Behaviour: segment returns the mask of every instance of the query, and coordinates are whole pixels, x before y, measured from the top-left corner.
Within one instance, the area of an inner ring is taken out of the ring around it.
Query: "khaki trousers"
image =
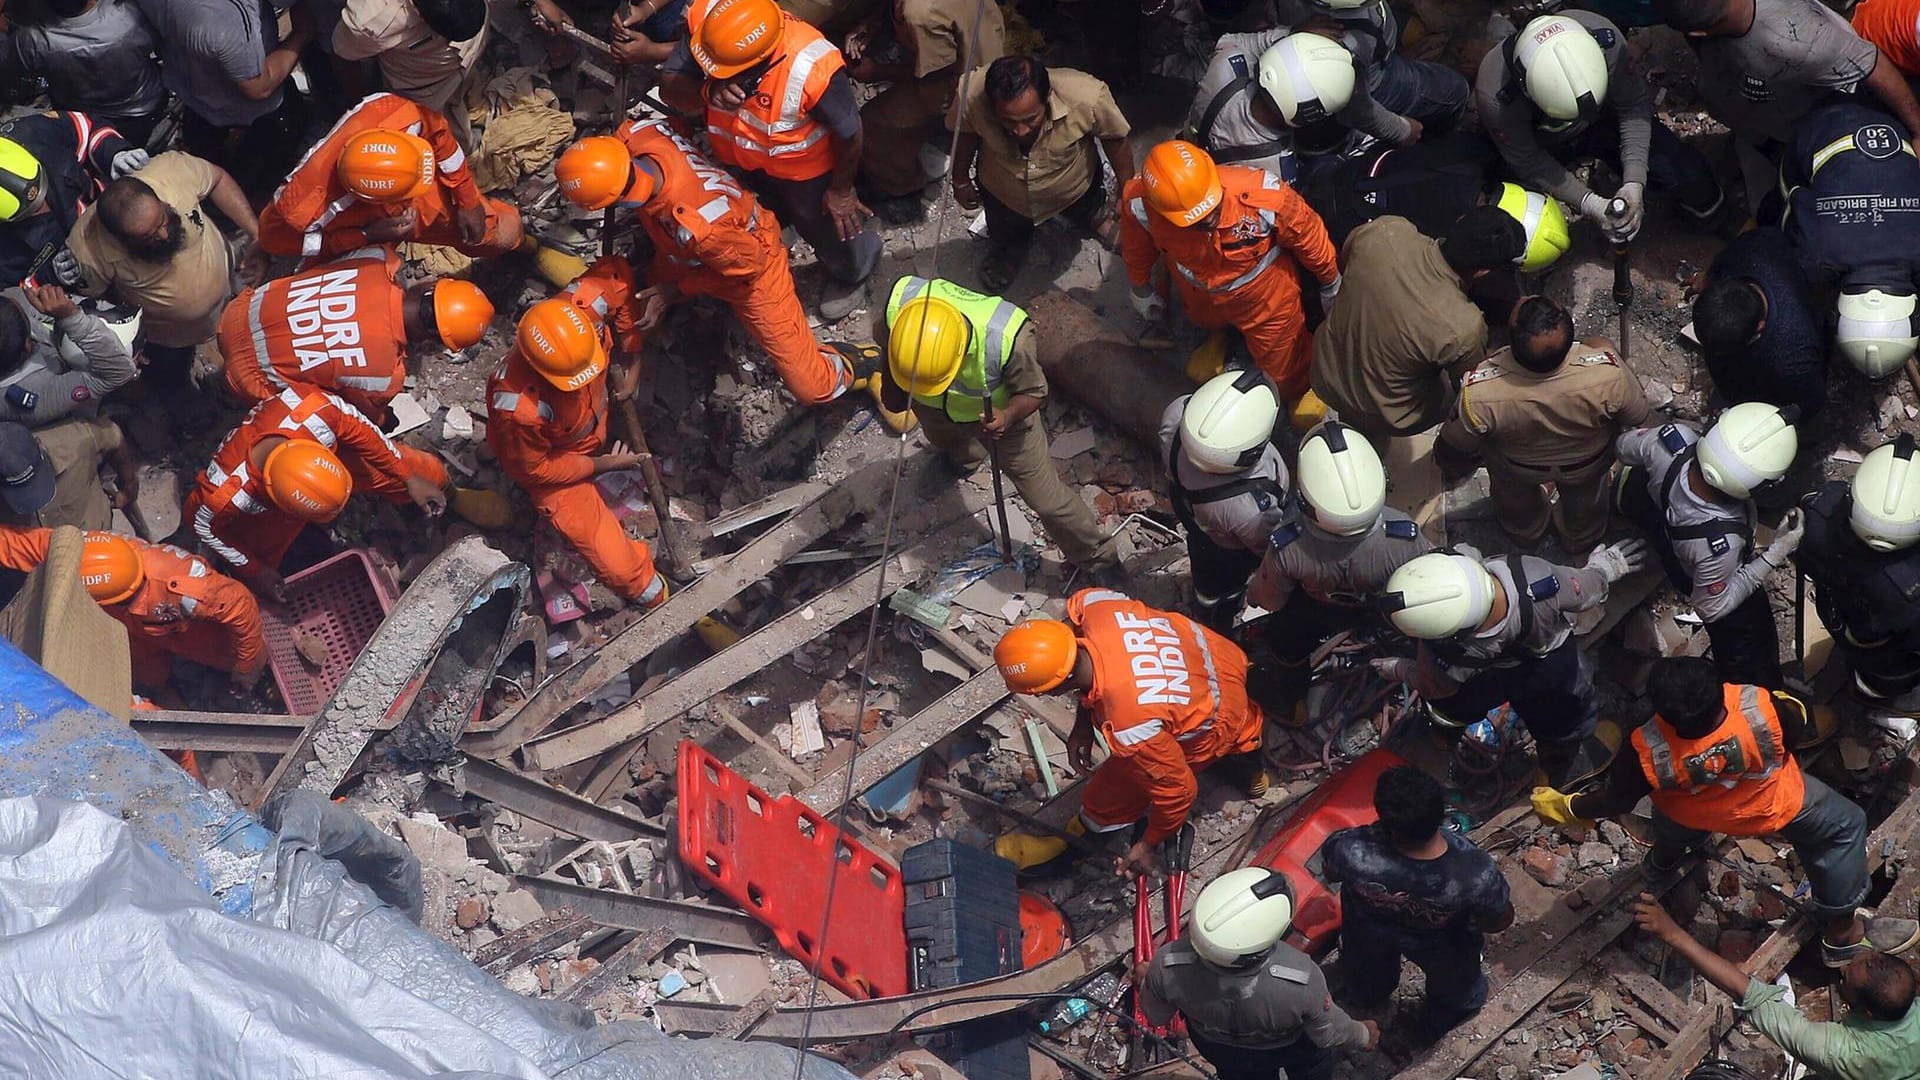
[[[1498,524],[1514,539],[1530,543],[1544,535],[1550,524],[1557,529],[1570,554],[1582,552],[1601,541],[1610,517],[1608,475],[1614,459],[1610,452],[1596,459],[1573,467],[1540,467],[1510,462],[1489,453],[1486,460],[1489,477],[1490,499]],[[1549,502],[1548,484],[1558,492],[1557,502]]]
[[[1119,563],[1112,537],[1102,534],[1089,507],[1062,480],[1051,457],[1045,429],[1037,416],[1029,416],[1004,434],[995,446],[1000,468],[1022,498],[1039,517],[1049,537],[1077,567],[1089,571],[1105,570]],[[986,460],[987,448],[979,436],[979,424],[955,422],[942,411],[914,402],[913,409],[929,442],[963,469],[976,467]]]

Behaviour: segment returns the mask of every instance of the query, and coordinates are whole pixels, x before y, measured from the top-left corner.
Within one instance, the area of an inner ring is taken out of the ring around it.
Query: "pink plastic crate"
[[[318,714],[393,607],[395,598],[385,577],[378,572],[365,550],[350,549],[286,578],[290,619],[273,607],[262,604],[265,643],[274,681],[289,712],[296,715]],[[311,631],[327,646],[325,665],[317,672],[300,657],[293,643],[298,630]]]

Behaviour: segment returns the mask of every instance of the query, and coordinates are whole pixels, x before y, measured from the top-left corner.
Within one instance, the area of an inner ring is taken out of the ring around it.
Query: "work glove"
[[[68,288],[78,288],[84,280],[84,273],[76,258],[70,250],[63,248],[52,256],[50,263],[51,272],[59,283]]]
[[[137,147],[116,153],[111,160],[111,176],[115,179],[122,178],[143,168],[149,163],[150,156],[145,149]]]
[[[1135,313],[1144,322],[1154,324],[1163,320],[1165,315],[1165,302],[1150,285],[1130,288],[1129,298]]]
[[[1762,556],[1765,561],[1775,568],[1784,566],[1786,561],[1800,546],[1805,531],[1804,516],[1801,510],[1796,507],[1787,513]]]
[[[1608,239],[1617,244],[1628,243],[1636,236],[1642,225],[1644,217],[1644,185],[1636,182],[1622,184],[1613,200],[1625,205],[1617,216],[1609,209],[1603,227]]]
[[[1331,281],[1320,286],[1319,293],[1321,308],[1323,312],[1329,310],[1342,285],[1342,276],[1336,272],[1335,278]]]
[[[1550,787],[1534,787],[1531,794],[1531,804],[1536,815],[1549,824],[1564,826],[1590,826],[1591,822],[1577,816],[1572,807],[1572,796]]]
[[[1406,658],[1375,658],[1368,661],[1369,667],[1384,680],[1396,683],[1410,683],[1417,671],[1417,662]]]
[[[1611,584],[1646,566],[1649,547],[1646,540],[1638,538],[1631,538],[1597,548],[1591,553],[1587,562],[1588,567],[1599,571],[1607,582]]]
[[[1609,218],[1607,212],[1609,202],[1607,198],[1589,190],[1581,198],[1579,208],[1581,216],[1593,223],[1604,231],[1609,228]]]

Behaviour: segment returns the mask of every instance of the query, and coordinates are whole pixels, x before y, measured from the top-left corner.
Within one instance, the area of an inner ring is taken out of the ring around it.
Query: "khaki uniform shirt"
[[[902,0],[896,29],[905,41],[910,39],[915,50],[915,78],[924,78],[930,73],[970,61],[977,67],[983,67],[1005,55],[1005,26],[998,5],[991,0]],[[978,25],[978,38],[970,42]]]
[[[106,296],[143,309],[143,326],[152,344],[169,347],[191,347],[214,337],[223,308],[232,297],[232,268],[227,241],[200,204],[215,186],[219,173],[211,164],[180,151],[161,154],[135,175],[153,189],[156,195],[179,214],[186,243],[167,263],[153,263],[130,254],[97,217],[97,207],[89,207],[76,223],[67,241],[84,274],[80,291],[89,296]]]
[[[1143,1009],[1149,1021],[1165,1024],[1176,1009],[1184,1015],[1190,1029],[1210,1041],[1252,1050],[1281,1048],[1306,1037],[1323,1050],[1365,1047],[1369,1037],[1367,1029],[1332,1001],[1322,972],[1309,957],[1285,943],[1276,943],[1260,962],[1243,971],[1219,970],[1199,959],[1188,940],[1176,940],[1155,953],[1145,978],[1148,994]]]
[[[1488,332],[1481,312],[1465,294],[1463,282],[1443,258],[1438,242],[1424,235],[1406,218],[1386,216],[1355,228],[1345,243],[1340,262],[1345,272],[1339,298],[1315,335],[1311,374],[1313,391],[1338,411],[1376,417],[1399,433],[1412,434],[1445,420],[1452,396],[1449,370],[1482,360]]]
[[[0,524],[47,527],[70,525],[86,530],[110,530],[112,508],[98,475],[104,457],[120,448],[124,437],[116,424],[104,418],[72,419],[37,430],[34,436],[50,459],[55,475],[55,491],[52,499],[34,515],[15,516],[0,509]]]
[[[410,0],[348,0],[331,40],[335,54],[345,61],[375,58],[389,90],[442,113],[486,45],[486,28],[463,42],[454,42],[432,31]]]
[[[1001,124],[986,93],[984,69],[977,70],[969,81],[969,91],[961,117],[961,130],[981,138],[978,173],[980,185],[1011,210],[1035,222],[1043,222],[1067,208],[1103,179],[1096,144],[1102,140],[1126,138],[1132,129],[1104,82],[1083,72],[1065,68],[1049,68],[1048,116],[1031,148],[1023,151]]]
[[[1612,352],[1576,342],[1564,363],[1551,373],[1535,374],[1513,361],[1510,348],[1496,352],[1463,379],[1457,415],[1442,427],[1440,436],[1461,450],[1479,451],[1500,462],[1540,469],[1590,464],[1609,453],[1616,434],[1648,424],[1652,411],[1637,377]]]

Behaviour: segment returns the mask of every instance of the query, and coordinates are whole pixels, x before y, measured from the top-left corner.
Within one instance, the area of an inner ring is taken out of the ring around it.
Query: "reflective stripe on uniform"
[[[264,303],[269,285],[263,284],[255,289],[248,308],[249,331],[252,345],[255,350],[255,364],[269,385],[284,389],[289,385],[279,374],[271,362],[268,353],[268,347],[262,317]]]
[[[371,392],[380,392],[391,388],[392,382],[392,377],[346,376],[341,376],[336,379],[337,385],[344,388],[360,390]]]
[[[835,48],[828,39],[818,38],[804,47],[795,55],[788,72],[785,90],[778,116],[768,131],[778,134],[797,129],[809,120],[801,112],[805,88],[814,67]]]
[[[1814,153],[1808,174],[1809,181],[1818,173],[1823,166],[1835,156],[1849,150],[1857,149],[1856,133],[1850,133],[1829,143]],[[1917,156],[1909,141],[1902,139],[1899,151],[1911,157]]]
[[[648,586],[639,596],[635,598],[635,602],[643,604],[649,603],[658,598],[665,587],[665,578],[657,572],[649,582]]]
[[[1657,723],[1649,722],[1641,729],[1649,755],[1652,760],[1658,787],[1677,790],[1681,785],[1677,772],[1674,767],[1672,751]]]
[[[189,596],[181,595],[179,599],[182,612],[188,617],[193,617],[197,614],[198,601]]]
[[[1195,641],[1202,659],[1209,691],[1212,697],[1216,716],[1221,707],[1222,699],[1220,683],[1213,655],[1204,629],[1192,619],[1182,616]],[[1196,732],[1205,730],[1211,727],[1212,721],[1210,717]]]
[[[1002,357],[1005,353],[1007,327],[1020,311],[1016,306],[1001,299],[994,309],[983,332],[982,360],[985,386],[978,393],[956,382],[948,387],[948,392],[967,397],[985,398],[997,389],[1003,372]],[[909,296],[903,295],[902,302],[907,300]]]
[[[455,172],[464,166],[466,159],[463,151],[456,147],[451,155],[438,161],[437,166],[442,173]]]
[[[698,208],[697,212],[701,218],[710,224],[718,222],[727,212],[731,204],[730,199],[725,195],[720,195]],[[683,243],[690,241],[690,235]]]
[[[1164,723],[1158,718],[1153,718],[1123,729],[1110,729],[1110,734],[1115,742],[1122,746],[1131,747],[1142,743],[1164,732]]]
[[[212,507],[203,503],[195,512],[194,523],[194,530],[197,537],[223,559],[237,568],[249,565],[251,560],[243,553],[222,541],[214,532],[212,526],[214,511]]]
[[[1130,598],[1117,591],[1101,589],[1089,589],[1083,597],[1082,602],[1083,606],[1089,604],[1104,602],[1127,602]]]
[[[497,391],[492,396],[490,406],[493,411],[512,414],[517,409],[520,401],[521,395],[515,392],[505,391]]]
[[[1743,685],[1741,689],[1739,704],[1741,713],[1746,720],[1759,750],[1764,771],[1758,774],[1762,777],[1770,775],[1780,767],[1781,761],[1772,733],[1772,728],[1759,706],[1760,688],[1754,685]]]
[[[1254,281],[1276,263],[1281,253],[1278,245],[1270,245],[1266,253],[1249,269],[1225,285],[1211,286],[1204,284],[1194,272],[1184,265],[1177,262],[1172,263],[1174,269],[1194,287],[1204,292],[1217,295],[1234,292]]]
[[[1142,198],[1135,198],[1128,201],[1128,208],[1138,223],[1143,228],[1150,228],[1150,220],[1147,215],[1147,209]]]

